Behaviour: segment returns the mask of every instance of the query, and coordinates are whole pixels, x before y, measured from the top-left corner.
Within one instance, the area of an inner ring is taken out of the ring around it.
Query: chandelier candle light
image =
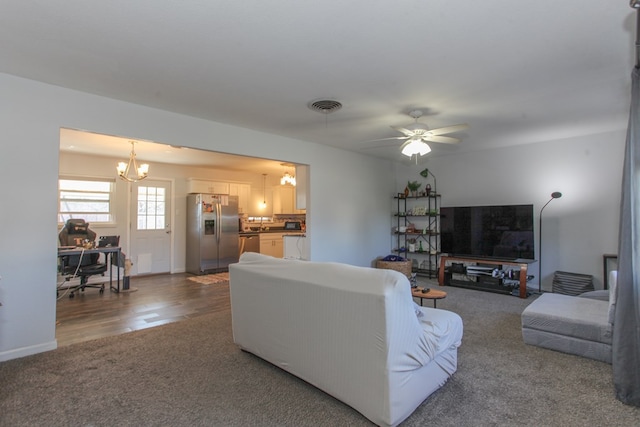
[[[118,176],[122,179],[129,182],[136,182],[147,178],[149,169],[149,165],[145,163],[138,165],[136,158],[136,154],[134,149],[135,141],[130,141],[132,146],[130,155],[128,163],[122,162],[118,162],[117,168]],[[130,172],[134,172],[138,175],[131,177]]]

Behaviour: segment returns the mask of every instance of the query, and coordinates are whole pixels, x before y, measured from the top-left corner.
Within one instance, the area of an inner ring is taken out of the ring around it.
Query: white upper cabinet
[[[292,214],[305,213],[305,210],[297,209],[296,206],[296,187],[286,185],[284,186],[275,186],[273,189],[273,214]]]
[[[215,181],[211,181],[199,179],[194,179],[192,178],[188,180],[187,189],[189,193],[200,193],[223,194],[229,194],[229,183],[225,182]]]
[[[273,191],[274,199],[274,207],[273,214],[285,214],[294,213],[294,187],[288,186],[276,186]]]
[[[239,213],[245,213],[249,212],[249,205],[251,202],[251,185],[243,183],[233,183],[218,181],[213,181],[200,179],[190,178],[187,185],[187,193],[202,193],[225,194],[238,196],[238,209]]]
[[[309,167],[305,165],[296,165],[296,191],[295,204],[296,212],[304,212],[306,209],[306,204],[308,181],[308,175]]]
[[[238,196],[238,209],[239,213],[249,213],[249,205],[251,201],[251,184],[229,183],[229,194]]]

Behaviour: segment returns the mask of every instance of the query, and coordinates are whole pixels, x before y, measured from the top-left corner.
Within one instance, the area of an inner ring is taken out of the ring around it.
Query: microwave
[[[286,231],[290,231],[297,230],[297,231],[301,230],[301,223],[298,221],[286,221],[284,225],[284,230]]]

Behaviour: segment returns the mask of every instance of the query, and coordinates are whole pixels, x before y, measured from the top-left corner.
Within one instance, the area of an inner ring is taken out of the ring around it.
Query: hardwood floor
[[[59,347],[71,344],[157,326],[190,318],[213,312],[229,309],[230,305],[228,283],[200,284],[187,279],[191,274],[166,274],[131,278],[130,288],[138,291],[118,293],[110,291],[107,283],[104,293],[100,294],[98,289],[87,288],[84,292],[76,292],[75,297],[71,298],[61,290],[57,304],[56,338]]]

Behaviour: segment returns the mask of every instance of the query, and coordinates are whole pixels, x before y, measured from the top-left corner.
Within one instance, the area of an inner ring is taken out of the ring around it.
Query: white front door
[[[170,181],[156,181],[147,179],[132,184],[131,203],[131,232],[130,258],[133,263],[130,275],[163,273],[170,272],[171,268],[171,185]]]

